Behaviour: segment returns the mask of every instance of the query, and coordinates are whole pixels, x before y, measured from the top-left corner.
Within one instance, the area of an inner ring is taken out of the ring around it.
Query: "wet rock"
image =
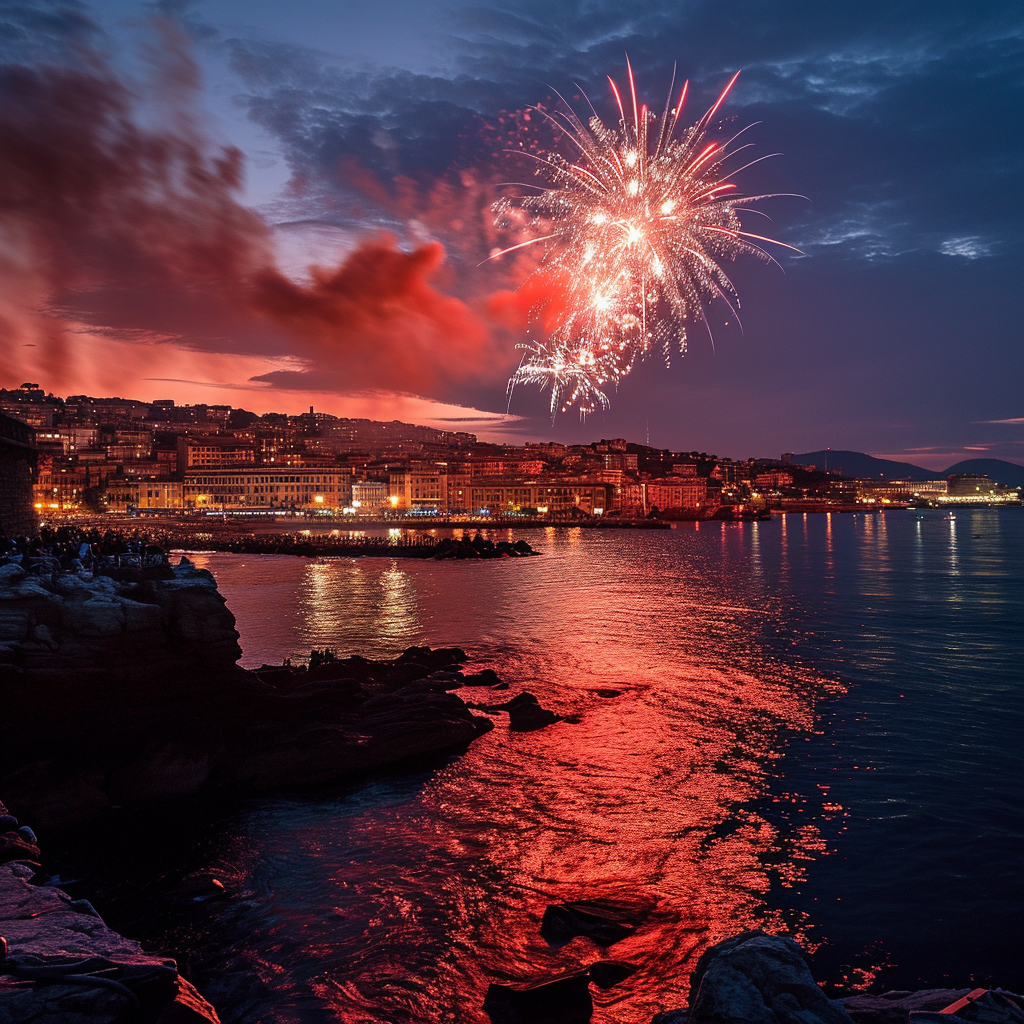
[[[473,715],[459,698],[431,686],[429,680],[418,680],[399,690],[378,694],[362,702],[357,713],[338,717],[334,723],[301,724],[269,732],[261,730],[251,738],[239,760],[224,767],[232,782],[249,791],[266,791],[274,788],[318,785],[343,779],[378,767],[465,746],[491,726],[489,721]]]
[[[604,901],[580,901],[547,906],[543,917],[540,930],[543,937],[552,944],[565,943],[578,936],[585,936],[601,946],[608,946],[631,936],[636,930],[636,924],[630,920],[618,909]]]
[[[562,720],[561,716],[541,707],[536,696],[528,692],[523,692],[510,700],[501,704],[487,705],[476,705],[481,709],[491,713],[505,710],[510,718],[509,728],[513,731],[533,731]]]
[[[916,991],[896,990],[879,995],[861,994],[840,1000],[856,1024],[907,1024],[911,1022],[965,1020],[978,1024],[1018,1024],[1024,1020],[1024,996],[998,989],[986,990],[956,1011],[956,1015],[941,1012],[969,995],[972,989],[929,989]]]
[[[602,688],[592,691],[598,696],[605,699],[612,699],[621,696],[623,691],[609,688]]]
[[[0,834],[0,863],[6,863],[12,861],[26,861],[38,863],[41,855],[38,845],[28,840],[16,831],[10,830]]]
[[[690,1024],[853,1024],[842,1003],[828,999],[814,981],[800,948],[791,938],[767,935],[759,931],[747,931],[711,947],[700,957],[690,980]]]
[[[457,647],[432,649],[428,647],[421,647],[413,646],[405,650],[398,659],[399,663],[415,662],[424,666],[430,671],[439,671],[460,664],[464,663],[468,660],[468,656],[464,650]]]
[[[189,984],[179,977],[173,960],[145,953],[138,944],[110,930],[87,900],[74,901],[58,888],[30,884],[34,873],[18,862],[0,865],[0,955],[0,1021],[75,1024],[113,1024],[127,1020],[158,1021],[168,1024],[219,1024],[216,1013]],[[180,997],[180,1015],[162,1015],[172,1009]]]
[[[509,709],[509,727],[511,731],[522,732],[533,731],[557,722],[561,720],[560,716],[534,702],[522,702]]]
[[[588,971],[580,970],[556,978],[517,983],[501,984],[493,983],[489,986],[483,1007],[493,1024],[585,1024],[592,1019],[593,1004],[589,989],[590,976]]]
[[[465,680],[461,673],[446,671],[432,672],[427,678],[427,681],[447,691],[462,688],[465,684]]]
[[[424,678],[431,674],[431,670],[425,666],[415,661],[403,661],[388,669],[380,678],[385,685],[396,687],[402,686],[413,681]]]
[[[483,669],[478,672],[469,674],[464,677],[464,682],[466,686],[482,686],[497,687],[503,682],[494,670],[490,669]]]
[[[899,990],[879,995],[862,994],[845,998],[841,1000],[848,1014],[858,1024],[907,1024],[910,1011],[936,1011],[941,1010],[966,995],[969,989],[933,989],[917,991]]]
[[[636,965],[623,961],[606,960],[596,962],[590,965],[589,970],[592,981],[599,987],[603,989],[610,989],[633,975],[639,969]]]

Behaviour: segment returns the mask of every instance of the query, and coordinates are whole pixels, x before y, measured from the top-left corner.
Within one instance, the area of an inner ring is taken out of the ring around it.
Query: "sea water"
[[[118,839],[131,853],[96,891],[118,923],[185,957],[228,1021],[483,1022],[483,997],[491,981],[550,975],[608,957],[638,965],[631,979],[605,992],[594,989],[596,1023],[646,1024],[657,1010],[685,1005],[689,970],[706,946],[748,926],[788,933],[812,952],[815,974],[838,990],[985,984],[1024,988],[1019,950],[1024,902],[1024,511],[980,509],[855,515],[785,515],[768,522],[683,524],[671,531],[555,529],[522,532],[542,557],[479,562],[193,554],[194,561],[212,571],[238,622],[246,666],[305,658],[313,647],[387,658],[414,644],[465,647],[473,668],[489,667],[569,720],[526,735],[508,732],[506,716],[466,751],[412,771],[390,771],[336,791],[260,800],[208,813],[154,846],[152,820]],[[556,901],[603,898],[626,904],[639,925],[635,934],[603,951],[584,937],[556,949],[539,935],[544,908]],[[232,875],[232,896],[216,903],[172,901],[182,859]],[[462,690],[468,700],[503,700],[485,690]]]

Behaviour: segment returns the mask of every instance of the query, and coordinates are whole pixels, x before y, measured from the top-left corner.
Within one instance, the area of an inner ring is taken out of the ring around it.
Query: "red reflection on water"
[[[798,826],[785,834],[750,806],[763,795],[783,748],[780,735],[813,731],[815,701],[836,686],[763,656],[752,638],[776,612],[772,596],[753,588],[760,575],[744,526],[662,539],[582,537],[579,530],[548,534],[546,558],[488,566],[333,560],[275,564],[277,608],[286,574],[301,607],[286,654],[297,655],[313,646],[368,650],[361,639],[374,635],[381,650],[397,651],[409,643],[462,644],[553,710],[580,717],[530,734],[510,734],[506,717],[406,801],[346,813],[343,823],[324,817],[261,836],[260,856],[288,856],[308,879],[308,891],[278,897],[274,912],[288,936],[304,936],[324,965],[313,989],[344,1020],[486,1022],[482,1002],[491,981],[546,975],[605,958],[633,961],[638,973],[606,993],[594,987],[595,1021],[646,1024],[657,1010],[685,1005],[689,972],[705,947],[747,926],[786,931],[786,924],[765,904],[770,882],[767,858],[784,885],[798,885],[806,863],[828,852],[816,826]],[[539,934],[541,918],[548,903],[603,898],[631,908],[639,926],[634,935],[604,950],[585,937],[554,949]],[[266,620],[262,595],[253,595],[232,555],[210,557],[247,643],[248,618]],[[463,691],[466,699],[487,701],[490,691]],[[271,943],[264,971],[271,976],[276,955]]]

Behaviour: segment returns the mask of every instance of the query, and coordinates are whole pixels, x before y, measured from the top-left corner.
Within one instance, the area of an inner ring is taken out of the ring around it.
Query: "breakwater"
[[[289,533],[268,534],[254,533],[175,531],[158,534],[158,544],[168,549],[229,552],[239,554],[282,554],[306,557],[394,557],[445,560],[473,560],[524,557],[538,554],[524,539],[512,542],[506,540],[492,541],[481,536],[454,538],[438,538],[429,536],[359,537]]]

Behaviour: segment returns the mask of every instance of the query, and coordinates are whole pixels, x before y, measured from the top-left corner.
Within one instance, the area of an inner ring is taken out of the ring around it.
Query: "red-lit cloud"
[[[184,365],[200,365],[208,355],[236,354],[265,386],[345,392],[384,389],[451,399],[459,382],[502,377],[494,365],[495,347],[486,316],[444,290],[445,249],[429,240],[408,252],[387,236],[364,240],[339,266],[311,268],[309,282],[297,283],[277,268],[269,225],[239,201],[243,160],[238,150],[211,146],[189,112],[198,75],[182,38],[172,27],[161,25],[149,92],[140,97],[92,54],[75,66],[10,66],[0,69],[0,328],[4,334],[6,377],[41,379],[47,388],[73,392],[98,373],[83,372],[83,362],[102,359],[116,340],[121,381],[146,379],[157,349],[181,352]],[[399,191],[411,207],[411,186]],[[445,206],[439,194],[432,206]]]

